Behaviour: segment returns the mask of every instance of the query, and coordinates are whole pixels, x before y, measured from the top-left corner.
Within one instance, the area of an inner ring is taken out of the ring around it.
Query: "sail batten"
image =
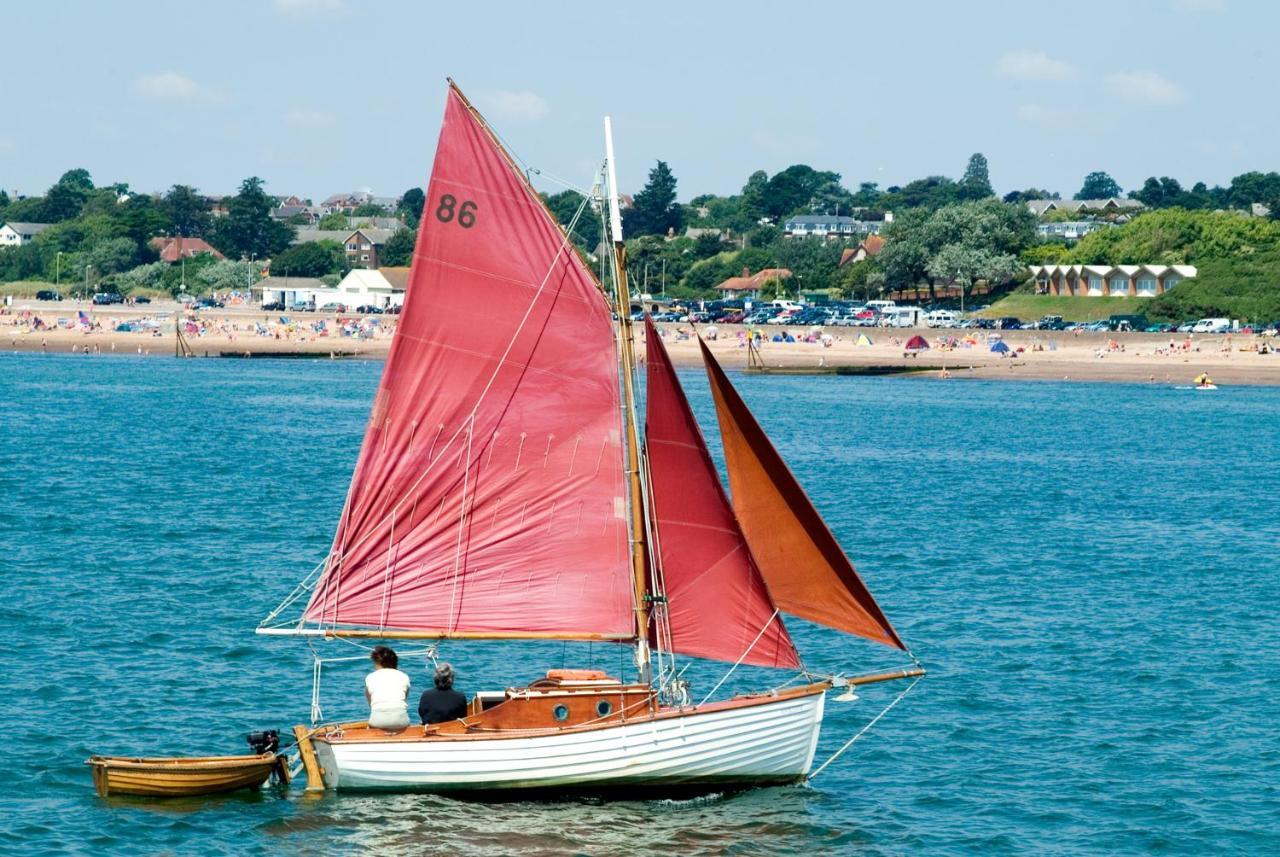
[[[771,667],[798,667],[799,658],[731,509],[712,460],[664,346],[651,321],[646,319],[646,442],[650,488],[651,524],[656,532],[657,559],[666,597],[671,648],[678,654]]]
[[[776,604],[784,612],[897,648],[907,649],[816,509],[703,341],[699,343],[711,387],[723,441],[734,512]]]
[[[326,568],[303,616],[323,628],[367,628],[407,633],[621,639],[635,636],[627,522],[617,509],[625,495],[616,342],[609,306],[563,231],[461,95],[451,87],[402,312]],[[593,471],[575,464],[586,453],[599,460]]]

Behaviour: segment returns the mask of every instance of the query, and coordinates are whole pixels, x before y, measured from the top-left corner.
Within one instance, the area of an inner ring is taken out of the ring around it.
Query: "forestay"
[[[329,557],[304,617],[319,624],[464,634],[631,638],[635,633],[622,455],[618,365],[611,313],[591,276],[527,182],[457,91],[451,87],[400,320],[374,404],[347,501]]]

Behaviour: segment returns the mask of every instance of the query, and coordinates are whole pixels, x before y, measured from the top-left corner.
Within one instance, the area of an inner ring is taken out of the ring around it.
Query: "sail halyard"
[[[451,81],[448,102],[405,303],[335,539],[297,630],[319,635],[448,638],[634,640],[635,634],[625,502],[617,347],[607,301],[560,226],[488,126]]]

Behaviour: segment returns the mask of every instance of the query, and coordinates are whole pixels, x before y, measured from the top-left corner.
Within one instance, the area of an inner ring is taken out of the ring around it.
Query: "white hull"
[[[438,737],[412,740],[315,740],[315,749],[327,789],[466,790],[557,789],[624,787],[634,785],[682,787],[752,785],[801,781],[812,766],[824,708],[824,692],[729,707],[711,707],[599,728],[573,729],[537,736],[447,740]]]

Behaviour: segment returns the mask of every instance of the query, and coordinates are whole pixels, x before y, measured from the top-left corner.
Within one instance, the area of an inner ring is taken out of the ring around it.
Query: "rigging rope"
[[[810,782],[847,750],[912,690],[923,676],[918,676],[882,710],[868,723],[836,751],[805,779]]]

